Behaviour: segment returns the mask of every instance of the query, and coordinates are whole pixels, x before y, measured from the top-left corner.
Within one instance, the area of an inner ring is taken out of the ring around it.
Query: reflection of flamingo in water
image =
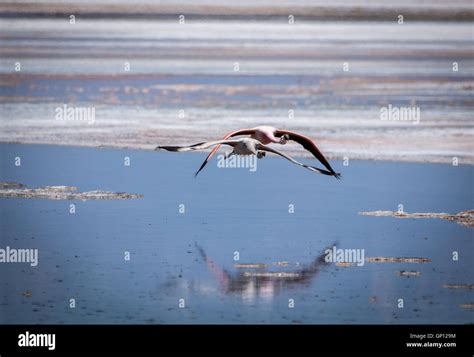
[[[219,283],[220,288],[225,294],[235,293],[240,294],[245,298],[253,298],[254,296],[271,297],[282,290],[300,285],[307,285],[326,263],[324,253],[316,257],[311,263],[293,271],[287,271],[283,278],[277,274],[273,275],[267,274],[246,274],[240,270],[237,274],[231,274],[225,269],[221,267],[208,256],[202,247],[200,247],[196,242],[196,246],[201,256],[206,263],[208,268]]]

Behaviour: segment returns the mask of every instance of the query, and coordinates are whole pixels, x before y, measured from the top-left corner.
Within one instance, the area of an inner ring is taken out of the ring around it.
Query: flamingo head
[[[288,134],[284,134],[284,135],[280,137],[280,139],[279,143],[283,145],[287,143],[289,139],[290,139]]]

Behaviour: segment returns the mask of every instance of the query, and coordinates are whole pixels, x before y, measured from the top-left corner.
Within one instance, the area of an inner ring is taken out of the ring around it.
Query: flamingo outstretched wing
[[[261,150],[269,152],[274,153],[286,159],[295,164],[303,167],[311,171],[326,175],[333,176],[334,174],[331,172],[326,170],[320,169],[316,167],[304,164],[283,153],[279,151],[269,147],[262,144],[261,144],[257,146],[258,150]],[[340,175],[341,174],[337,174],[335,175]]]
[[[341,175],[335,172],[327,160],[317,147],[315,143],[309,138],[303,135],[290,131],[277,129],[274,134],[277,137],[281,137],[286,134],[290,141],[291,140],[297,142],[303,146],[307,150],[313,154],[315,158],[317,158],[326,168],[330,172],[328,174],[340,179]]]
[[[228,145],[233,146],[240,142],[240,140],[219,140],[217,141],[203,142],[192,145],[186,146],[159,146],[154,150],[163,150],[175,152],[183,152],[199,150],[207,149],[208,148],[217,145]]]
[[[251,135],[256,131],[253,129],[239,129],[241,130],[234,131],[229,133],[225,135],[223,139],[227,139],[231,137],[243,135]],[[215,153],[216,153],[220,146],[220,144],[219,144],[210,152],[194,176],[196,177],[199,173],[206,165],[210,160]]]

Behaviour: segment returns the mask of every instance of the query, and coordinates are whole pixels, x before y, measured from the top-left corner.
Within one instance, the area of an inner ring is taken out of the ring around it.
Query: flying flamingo
[[[205,142],[200,143],[188,146],[157,146],[157,150],[161,149],[174,152],[183,152],[206,149],[213,146],[218,147],[221,145],[228,145],[233,147],[233,150],[226,158],[232,155],[257,155],[258,159],[265,156],[265,152],[270,152],[279,155],[295,164],[306,168],[311,171],[327,175],[336,176],[338,179],[340,175],[332,171],[328,171],[304,164],[283,153],[262,144],[259,140],[252,138],[241,138],[239,139],[226,139],[217,141]],[[195,177],[204,166],[204,165],[196,172]],[[215,147],[212,152],[215,152]]]
[[[226,134],[223,139],[228,139],[232,137],[244,135],[250,135],[250,137],[259,141],[265,145],[272,143],[286,144],[290,140],[294,141],[300,144],[324,165],[329,172],[328,175],[332,175],[338,179],[342,176],[333,170],[329,163],[311,139],[303,135],[291,131],[278,129],[270,126],[257,126],[257,127],[246,129],[240,129]],[[220,147],[220,144],[217,144],[207,157],[195,175],[196,177]]]

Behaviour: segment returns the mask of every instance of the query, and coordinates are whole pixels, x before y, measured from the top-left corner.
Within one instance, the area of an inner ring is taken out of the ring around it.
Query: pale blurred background
[[[407,160],[451,163],[454,157],[461,163],[474,163],[473,84],[473,6],[471,1],[273,1],[243,1],[225,6],[220,0],[201,1],[73,1],[3,2],[0,6],[1,32],[0,91],[0,141],[7,142],[47,143],[142,148],[152,148],[159,144],[174,142],[185,144],[217,138],[234,129],[265,124],[301,131],[313,137],[330,158]],[[94,124],[59,122],[54,117],[54,108],[64,105],[94,107],[97,113]],[[420,108],[420,123],[380,120],[380,108],[388,105]],[[306,154],[297,147],[287,145],[285,149],[297,155]],[[15,72],[15,63],[21,63],[21,71]]]

